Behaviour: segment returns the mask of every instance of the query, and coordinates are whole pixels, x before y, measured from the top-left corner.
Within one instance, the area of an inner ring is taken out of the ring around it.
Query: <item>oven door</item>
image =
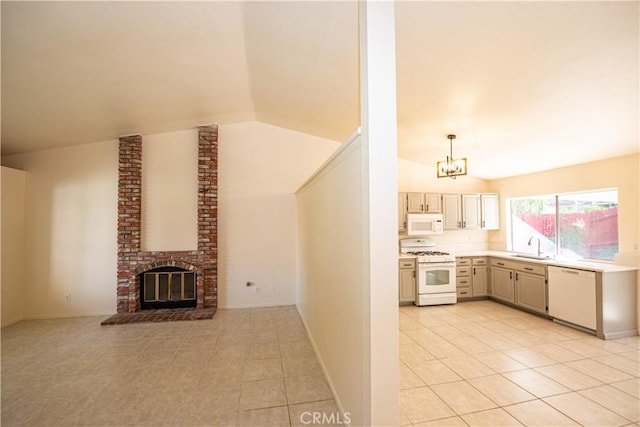
[[[418,282],[417,289],[419,294],[432,294],[456,292],[456,268],[455,263],[419,263],[418,270]]]

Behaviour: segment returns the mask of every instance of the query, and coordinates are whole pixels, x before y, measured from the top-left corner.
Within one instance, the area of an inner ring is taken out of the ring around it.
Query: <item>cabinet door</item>
[[[499,229],[499,202],[497,194],[480,194],[480,201],[481,229],[494,230]]]
[[[461,227],[460,216],[460,198],[459,194],[443,194],[442,199],[443,217],[444,221],[443,228],[446,229],[457,229]]]
[[[407,193],[398,193],[398,231],[406,231],[407,197]]]
[[[516,272],[515,289],[515,303],[523,307],[542,313],[546,313],[546,293],[545,278],[546,277],[527,273]]]
[[[416,286],[415,279],[415,270],[404,269],[399,271],[399,303],[414,302],[415,300],[415,290]]]
[[[509,302],[514,303],[514,274],[513,270],[493,267],[491,272],[492,274],[492,296]]]
[[[425,193],[425,213],[441,213],[441,195],[438,193]]]
[[[473,296],[482,296],[487,295],[487,268],[484,266],[473,266],[472,269],[472,286]]]
[[[476,229],[480,227],[479,202],[479,196],[476,194],[462,194],[462,224],[461,228],[468,229]]]
[[[425,201],[423,193],[407,193],[407,213],[424,213],[424,209]]]

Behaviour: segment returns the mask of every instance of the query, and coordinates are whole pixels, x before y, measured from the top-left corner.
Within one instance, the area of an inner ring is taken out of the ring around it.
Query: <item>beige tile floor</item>
[[[460,302],[455,305],[426,307],[404,306],[400,307],[400,424],[422,426],[640,426],[640,336],[604,341],[587,334],[491,301]]]
[[[2,426],[163,426],[292,426],[302,425],[301,413],[318,411],[328,413],[338,411],[294,306],[244,310],[221,310],[210,320],[105,326],[99,326],[104,317],[25,321],[2,329],[1,392]]]
[[[300,415],[306,412],[336,413],[336,407],[294,306],[243,310],[220,310],[212,320],[99,327],[103,317],[26,321],[2,329],[2,425],[65,426],[216,426],[302,426]],[[639,337],[605,341],[488,300],[446,306],[426,307],[403,306],[400,310],[400,424],[433,426],[500,425],[554,426],[573,425],[639,425]]]

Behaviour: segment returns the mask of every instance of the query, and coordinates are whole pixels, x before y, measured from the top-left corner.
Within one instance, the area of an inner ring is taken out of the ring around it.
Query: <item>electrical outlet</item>
[[[71,293],[69,293],[65,295],[65,301],[66,303],[70,303],[71,301]]]

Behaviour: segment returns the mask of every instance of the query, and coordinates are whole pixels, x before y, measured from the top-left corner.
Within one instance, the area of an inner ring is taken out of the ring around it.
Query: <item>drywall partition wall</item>
[[[361,425],[366,380],[362,367],[365,359],[369,357],[364,344],[364,335],[370,332],[364,329],[363,313],[366,305],[364,284],[365,262],[363,250],[364,228],[362,139],[358,136],[343,145],[336,154],[318,173],[297,192],[299,267],[297,306],[341,410],[349,412],[354,425]]]
[[[142,226],[141,249],[145,251],[181,251],[196,250],[198,246],[198,132],[196,128],[183,131],[171,132],[144,136],[142,146]]]
[[[27,173],[25,195],[25,273],[24,318],[48,318],[111,314],[115,312],[116,302],[116,264],[117,184],[118,146],[116,141],[105,142],[3,157],[3,164],[23,170]]]
[[[24,319],[24,208],[25,186],[26,175],[24,171],[2,167],[0,180],[1,184],[1,246],[0,250],[1,256],[0,277],[1,299],[1,328]]]
[[[295,190],[339,147],[339,143],[259,122],[220,125],[218,154],[219,162],[218,260],[219,276],[219,308],[229,308],[294,304],[296,292],[296,213]],[[246,286],[247,282],[252,282],[253,286]]]

